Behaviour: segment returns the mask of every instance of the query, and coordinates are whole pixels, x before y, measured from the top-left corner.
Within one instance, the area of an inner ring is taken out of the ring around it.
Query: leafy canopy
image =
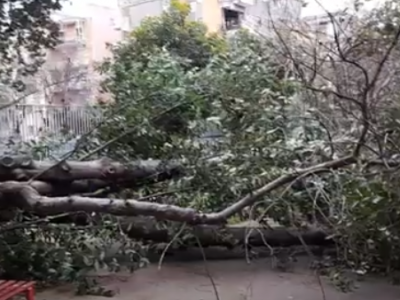
[[[186,166],[186,177],[168,182],[161,182],[139,189],[123,191],[118,197],[134,198],[163,193],[174,196],[155,200],[210,212],[225,208],[270,181],[297,168],[311,166],[330,159],[329,150],[334,148],[336,156],[345,156],[351,147],[339,147],[355,139],[352,130],[345,129],[344,139],[340,129],[327,130],[321,120],[322,108],[329,109],[337,123],[354,124],[356,133],[360,128],[360,122],[354,116],[343,118],[341,107],[324,93],[318,94],[318,106],[311,101],[306,86],[279,65],[280,56],[273,52],[267,44],[245,33],[240,33],[230,44],[220,37],[208,35],[203,24],[188,21],[188,6],[174,1],[171,9],[160,17],[148,19],[129,39],[113,48],[114,56],[101,67],[106,77],[103,87],[114,96],[114,102],[104,107],[106,122],[97,132],[97,139],[85,145],[89,148],[99,142],[108,147],[99,155],[128,160],[143,158],[180,159]],[[255,205],[229,221],[234,222],[250,218],[262,221],[272,218],[282,224],[292,227],[302,227],[311,223],[332,232],[341,258],[354,270],[361,271],[398,269],[400,265],[398,222],[400,208],[398,198],[398,171],[368,173],[363,166],[355,165],[345,170],[331,170],[324,174],[310,174],[261,198]],[[64,261],[79,268],[99,265],[98,261],[87,247],[76,247],[87,253],[86,262],[76,259]],[[374,34],[373,38],[387,43],[386,38],[392,34],[391,29],[382,34]],[[117,229],[116,221],[112,219],[110,232],[99,233],[110,238]],[[63,244],[52,253],[61,258],[67,247]],[[63,267],[51,261],[60,277],[66,277]],[[177,231],[177,224],[158,222],[170,231]],[[11,262],[16,254],[6,251],[0,256]],[[42,256],[27,257],[37,265],[42,265]],[[26,247],[31,244],[26,231],[19,233],[18,237],[25,237]],[[361,58],[369,57],[364,47],[360,49]],[[191,244],[190,235],[185,235],[182,242]],[[141,260],[135,259],[135,267],[141,265]],[[398,125],[390,131],[398,134]],[[38,252],[45,248],[35,246]],[[369,158],[371,154],[364,152],[365,157]],[[368,33],[377,32],[374,27]],[[45,279],[53,275],[45,273]],[[374,147],[373,140],[368,145]],[[393,148],[399,148],[395,142]]]
[[[277,157],[288,156],[281,149],[285,143],[285,130],[292,125],[288,117],[291,98],[294,90],[294,84],[289,80],[276,75],[281,72],[265,44],[243,32],[231,43],[227,43],[225,52],[213,54],[204,67],[188,69],[181,62],[181,58],[164,48],[149,55],[144,69],[143,63],[135,61],[125,61],[126,57],[118,56],[109,64],[106,85],[110,86],[116,101],[108,107],[106,113],[113,117],[107,119],[107,126],[100,130],[100,139],[105,141],[122,134],[127,133],[108,147],[107,155],[120,159],[153,158],[177,158],[187,160],[190,171],[187,180],[169,183],[171,188],[189,190],[178,195],[183,206],[191,205],[209,211],[217,210],[234,202],[244,193],[275,174],[272,173],[262,180],[259,175],[272,168],[286,165]],[[218,163],[202,159],[210,156],[218,158]],[[206,138],[212,134],[218,134],[219,138]],[[129,62],[130,68],[123,68]],[[165,189],[164,185],[155,188]]]
[[[201,57],[190,47],[195,42],[191,39],[174,38],[182,32],[177,29],[188,23],[177,17],[173,27],[169,22],[174,16],[171,11],[158,18],[151,19],[133,34],[133,38],[115,49],[115,58],[104,65],[107,78],[105,85],[115,98],[115,103],[105,109],[109,116],[107,128],[100,130],[99,140],[107,141],[116,136],[121,137],[107,149],[106,155],[126,159],[149,157],[166,159],[178,158],[187,163],[187,176],[180,180],[149,186],[142,190],[132,192],[132,197],[171,191],[173,203],[206,211],[217,211],[228,206],[264,184],[299,167],[305,167],[330,160],[331,147],[339,157],[347,155],[357,141],[352,134],[361,130],[360,123],[354,116],[342,118],[342,102],[323,93],[317,94],[318,104],[312,103],[308,87],[300,80],[302,73],[291,78],[279,62],[280,56],[263,42],[245,34],[241,34],[232,42],[223,47],[223,51],[209,51],[206,62],[196,63]],[[232,222],[249,218],[261,220],[267,216],[285,225],[294,227],[312,223],[332,232],[339,246],[339,254],[352,269],[366,271],[387,268],[398,268],[400,260],[395,254],[400,249],[398,230],[398,192],[386,175],[379,173],[373,177],[357,166],[344,171],[338,169],[323,175],[308,174],[308,178],[300,179],[261,198],[259,202]],[[391,15],[395,16],[399,13],[388,6],[376,14],[376,19],[369,20],[355,39],[353,50],[360,50],[361,60],[369,57],[368,49],[358,46],[358,39],[366,39],[367,46],[378,40],[378,44],[387,45],[393,33],[387,25],[384,32],[376,31],[376,25],[388,23]],[[341,129],[324,127],[323,105],[328,107]],[[351,90],[352,79],[359,85],[357,75],[341,83]],[[304,48],[284,49],[293,53]],[[317,48],[309,52],[323,56]],[[336,80],[347,78],[343,73],[337,76]],[[355,124],[352,130],[342,124]],[[169,229],[174,228],[173,224],[168,224]],[[322,72],[333,71],[328,68]]]
[[[139,157],[143,152],[148,157],[152,156],[157,145],[161,145],[172,139],[171,134],[187,134],[188,121],[204,116],[207,112],[205,98],[196,82],[198,69],[204,68],[216,55],[221,55],[228,49],[225,39],[215,34],[208,34],[206,26],[202,23],[189,20],[190,6],[179,1],[172,1],[170,9],[157,17],[152,17],[143,21],[140,27],[133,31],[130,38],[113,48],[113,58],[107,61],[102,65],[101,70],[107,75],[103,87],[114,96],[114,109],[125,111],[117,114],[120,120],[111,117],[107,128],[102,131],[110,137],[116,132],[122,132],[134,123],[138,124],[144,119],[156,127],[158,131],[154,133],[152,140],[139,134],[133,138],[119,140],[133,147]],[[140,132],[146,132],[142,125]],[[116,115],[115,110],[109,115]],[[197,103],[195,106],[191,105],[193,101]]]
[[[204,67],[213,55],[224,51],[226,47],[226,43],[221,37],[216,34],[211,34],[207,33],[207,27],[201,22],[192,21],[189,19],[190,9],[189,4],[177,0],[173,0],[168,11],[163,12],[160,16],[146,18],[139,27],[132,32],[128,41],[121,44],[114,50],[114,59],[120,63],[124,62],[128,63],[134,61],[141,62],[145,66],[149,56],[164,49],[172,55],[180,58],[181,64],[187,68],[196,67]],[[130,67],[129,63],[126,67]]]

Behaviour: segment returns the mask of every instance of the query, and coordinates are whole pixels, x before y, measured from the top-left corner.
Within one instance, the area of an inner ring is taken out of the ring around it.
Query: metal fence
[[[40,105],[17,105],[0,110],[0,155],[6,153],[10,150],[9,144],[19,145],[19,142],[39,141],[43,137],[48,137],[51,135],[55,143],[49,153],[46,152],[45,157],[51,156],[60,158],[74,149],[78,137],[88,132],[96,126],[102,119],[102,115],[99,109],[85,106],[77,107],[72,106]],[[212,143],[224,137],[218,129],[204,123],[204,132],[200,137],[200,141],[208,143]]]
[[[49,105],[18,105],[0,110],[0,139],[2,140],[14,137],[24,141],[36,140],[42,136],[48,135],[61,136],[69,133],[75,135],[81,135],[91,130],[101,119],[101,115],[98,109],[87,107],[72,107]]]

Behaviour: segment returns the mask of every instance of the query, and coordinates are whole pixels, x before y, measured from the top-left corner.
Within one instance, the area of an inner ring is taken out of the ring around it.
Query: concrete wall
[[[169,0],[121,0],[119,3],[122,14],[124,18],[128,19],[130,30],[132,30],[139,26],[143,19],[148,16],[158,16],[169,6]],[[220,31],[222,23],[222,11],[218,0],[187,0],[191,7],[191,13],[189,17],[192,20],[201,21],[205,23],[209,29],[210,32],[215,32]]]
[[[296,0],[283,0],[279,1],[275,0],[254,0],[252,5],[247,5],[246,8],[245,14],[265,20],[274,21],[300,19],[302,5],[300,1]]]
[[[223,22],[223,16],[221,7],[218,0],[203,0],[201,1],[202,7],[202,16],[201,20],[205,23],[208,28],[209,32],[220,32],[222,28]]]
[[[129,23],[130,29],[134,29],[140,25],[141,21],[147,17],[153,16],[157,16],[161,14],[163,10],[163,0],[144,0],[135,2],[135,4],[128,7],[126,9],[129,16]]]
[[[122,39],[122,31],[119,29],[120,17],[118,9],[111,9],[110,7],[91,4],[90,7],[92,10],[92,14],[88,20],[88,25],[87,29],[90,33],[89,32],[88,43],[91,48],[90,58],[92,62],[98,62],[111,55],[109,48],[107,47],[107,43],[114,44],[118,42]]]
[[[346,36],[350,35],[353,28],[353,26],[357,19],[355,15],[350,14],[343,11],[339,11],[332,14],[333,20],[330,15],[324,14],[312,16],[308,16],[301,19],[307,25],[310,32],[316,34],[329,38],[333,38],[335,33],[339,36]]]
[[[100,96],[98,92],[100,76],[96,69],[97,65],[106,58],[111,56],[111,52],[107,44],[114,44],[122,39],[122,30],[120,30],[121,20],[119,8],[88,3],[80,3],[80,6],[74,10],[69,7],[66,8],[67,14],[64,10],[53,17],[59,22],[62,27],[63,33],[63,42],[54,49],[48,52],[46,63],[38,75],[38,80],[43,86],[43,96],[46,104],[58,104],[81,105],[95,102]],[[49,87],[48,82],[54,82],[50,75],[55,69],[59,72],[67,74],[68,70],[64,70],[68,61],[72,66],[87,70],[84,74],[73,74],[67,76],[79,77],[83,84],[75,79],[73,87],[64,83],[57,84],[57,86]]]
[[[245,7],[243,21],[243,27],[251,30],[265,37],[274,38],[275,36],[275,29],[285,29],[288,31],[295,27],[301,16],[302,4],[299,0],[254,0],[253,5],[247,4]]]

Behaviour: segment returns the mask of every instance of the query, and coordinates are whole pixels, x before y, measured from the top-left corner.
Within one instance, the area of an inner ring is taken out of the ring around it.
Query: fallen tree
[[[307,245],[332,246],[333,240],[328,238],[330,234],[322,229],[314,228],[306,228],[302,230],[298,228],[273,227],[260,224],[257,222],[241,222],[243,223],[232,225],[199,225],[188,228],[187,234],[192,235],[193,239],[186,239],[183,247],[198,247],[198,240],[202,247],[223,246],[230,249],[236,246],[263,247],[286,247],[306,244]],[[169,243],[174,238],[174,233],[166,228],[159,228],[157,222],[154,218],[132,217],[121,219],[121,226],[129,237],[140,240],[146,240],[157,243]],[[197,242],[194,237],[198,238]]]
[[[186,223],[193,226],[190,230],[191,234],[197,237],[202,246],[223,246],[231,248],[237,245],[243,245],[277,247],[284,247],[298,245],[332,245],[333,239],[326,240],[331,233],[317,228],[302,229],[278,227],[274,228],[262,226],[250,227],[243,223],[241,227],[224,225],[229,217],[251,205],[266,193],[307,175],[320,173],[354,164],[357,160],[353,156],[325,163],[284,175],[253,192],[227,208],[219,212],[203,213],[192,208],[168,204],[130,199],[119,199],[88,197],[71,194],[94,191],[93,186],[100,187],[105,186],[114,179],[125,183],[131,181],[134,185],[138,180],[159,175],[158,180],[173,176],[179,176],[183,171],[181,166],[153,161],[149,164],[145,162],[123,165],[107,160],[101,160],[90,162],[63,162],[62,167],[55,163],[31,161],[23,165],[20,157],[4,157],[1,161],[14,162],[2,166],[1,174],[6,177],[15,174],[31,174],[29,181],[16,181],[11,180],[0,182],[0,209],[7,211],[17,208],[25,212],[29,212],[43,218],[42,222],[50,222],[46,217],[55,216],[64,213],[76,213],[85,212],[84,217],[89,213],[111,214],[118,216],[148,216],[144,218],[123,218],[120,225],[126,234],[133,239],[150,241],[157,243],[167,243],[173,238],[175,233],[157,226],[157,220],[165,220]],[[56,172],[63,172],[60,181],[64,180],[67,188],[54,179]],[[20,227],[6,225],[0,228],[0,233]],[[198,242],[187,238],[185,242],[192,246],[198,247]],[[53,176],[48,175],[46,167],[53,170]],[[372,166],[380,165],[378,161],[371,161]],[[62,197],[47,196],[45,195],[64,194]],[[70,222],[74,222],[74,218],[67,218]],[[72,177],[78,179],[71,182]],[[395,165],[395,160],[389,163]],[[114,169],[110,173],[111,165]],[[91,177],[95,178],[92,182]]]
[[[283,175],[269,183],[245,196],[234,204],[218,212],[204,213],[188,207],[180,207],[176,205],[128,199],[124,200],[120,199],[85,197],[74,195],[59,197],[47,197],[40,194],[41,190],[48,193],[51,189],[47,184],[54,182],[70,181],[74,179],[83,180],[93,177],[98,180],[113,180],[124,179],[124,182],[128,182],[127,178],[136,182],[151,177],[158,177],[160,173],[169,176],[176,167],[164,169],[164,172],[160,171],[160,164],[164,168],[162,162],[153,162],[148,169],[145,163],[136,164],[132,167],[110,162],[102,163],[107,160],[88,162],[63,162],[59,167],[59,163],[51,164],[44,162],[35,162],[31,160],[26,163],[19,158],[5,157],[1,159],[3,168],[1,172],[4,177],[13,176],[20,180],[27,179],[28,181],[15,181],[11,180],[0,182],[0,206],[6,209],[17,207],[22,210],[50,216],[66,212],[76,212],[83,211],[87,212],[106,213],[117,215],[132,216],[136,215],[151,216],[161,220],[184,222],[190,224],[212,224],[225,223],[228,218],[236,214],[245,208],[253,204],[262,196],[284,185],[295,181],[298,177],[309,174],[316,174],[353,164],[357,160],[352,156],[316,165],[310,168],[300,169],[288,174]],[[35,181],[31,179],[42,179],[45,183]]]
[[[0,156],[0,277],[42,280],[74,280],[82,283],[83,270],[106,267],[118,269],[115,259],[104,260],[107,249],[118,243],[132,270],[143,267],[149,243],[167,244],[167,248],[223,246],[227,248],[254,246],[263,248],[311,245],[327,246],[334,243],[339,257],[355,269],[365,271],[373,270],[377,264],[386,270],[399,267],[400,258],[392,254],[399,253],[398,214],[398,138],[398,67],[400,27],[394,23],[392,30],[384,34],[372,26],[358,26],[361,32],[351,40],[337,35],[316,47],[308,34],[293,39],[282,36],[276,27],[276,39],[267,43],[247,34],[239,35],[232,45],[216,37],[209,40],[205,26],[195,30],[194,22],[183,22],[191,9],[176,2],[177,7],[146,23],[133,34],[133,38],[113,48],[113,55],[102,67],[105,79],[102,86],[114,99],[104,107],[104,121],[81,141],[68,159],[57,161],[32,159],[52,153],[49,139],[36,157],[37,144],[31,149],[7,149],[8,153],[31,153],[27,156]],[[277,228],[264,221],[268,218],[280,223]],[[218,133],[210,139],[209,127]],[[254,220],[258,225],[252,226],[243,220]],[[189,38],[196,32],[200,35],[194,39]]]
[[[399,236],[392,231],[397,218],[393,217],[398,205],[392,200],[389,211],[383,203],[396,198],[396,190],[388,185],[395,180],[388,179],[382,170],[394,173],[398,151],[391,134],[398,129],[393,125],[389,133],[380,134],[382,128],[387,129],[387,111],[376,106],[386,89],[392,73],[387,62],[396,62],[400,30],[393,32],[391,40],[385,39],[376,53],[377,60],[364,59],[359,63],[356,51],[343,52],[335,36],[336,49],[332,47],[305,59],[287,46],[279,58],[289,59],[295,79],[277,73],[287,72],[275,63],[275,54],[253,37],[246,36],[199,68],[192,69],[176,52],[161,51],[149,52],[143,57],[132,54],[130,42],[115,48],[114,57],[107,62],[106,86],[115,99],[108,107],[108,117],[94,135],[95,155],[129,160],[140,157],[168,158],[172,160],[139,160],[126,163],[119,163],[106,158],[90,161],[79,161],[79,155],[60,162],[36,161],[29,156],[4,156],[0,158],[0,212],[11,212],[0,227],[0,232],[12,241],[24,240],[27,246],[36,239],[54,242],[54,251],[61,255],[69,246],[60,238],[67,235],[76,245],[76,254],[93,247],[81,246],[88,240],[122,241],[132,246],[132,240],[140,248],[142,244],[136,240],[170,244],[178,240],[185,245],[221,246],[247,245],[273,247],[308,244],[325,245],[333,242],[331,232],[342,247],[345,259],[354,253],[368,255],[365,249],[378,249],[368,263],[383,257],[380,244],[394,244],[386,237]],[[83,214],[95,218],[85,226],[54,226],[53,222],[60,222],[60,214],[66,218],[62,221],[76,223],[70,215]],[[252,227],[240,222],[246,219],[262,222],[265,217],[270,217],[286,228]],[[200,137],[208,125],[215,126],[223,137],[206,144]],[[163,16],[161,21],[183,26],[182,20],[172,20],[180,13]],[[322,70],[316,70],[326,52],[334,58],[324,63]],[[343,83],[343,69],[353,77]],[[83,152],[93,146],[88,136]],[[352,257],[352,261],[359,265],[364,258]],[[25,215],[35,217],[25,223]],[[38,247],[40,252],[46,243],[38,243]],[[324,115],[333,115],[333,121],[327,119]],[[231,223],[239,223],[241,227],[232,227]],[[145,217],[144,225],[137,217]],[[378,176],[369,174],[377,169]]]
[[[0,159],[0,181],[7,181],[11,180],[20,181],[30,181],[35,180],[53,183],[68,183],[85,179],[94,180],[92,184],[101,186],[101,181],[105,185],[115,183],[119,184],[121,183],[132,186],[139,183],[144,180],[162,180],[169,179],[182,173],[183,169],[179,164],[172,162],[164,162],[159,160],[137,161],[122,164],[105,158],[99,160],[89,161],[63,161],[59,162],[39,161],[34,161],[31,157],[25,156],[2,156]]]
[[[189,231],[196,236],[204,247],[213,246],[223,246],[231,248],[237,245],[268,246],[285,246],[300,245],[305,242],[310,245],[327,245],[333,242],[326,240],[328,233],[318,229],[306,230],[262,227],[250,228],[244,224],[242,227],[233,227],[224,225],[229,217],[255,202],[259,197],[294,180],[303,174],[323,172],[330,169],[346,166],[356,161],[351,157],[314,166],[310,169],[298,170],[292,174],[284,175],[256,191],[244,197],[239,201],[231,206],[219,212],[211,213],[203,213],[193,208],[185,207],[180,207],[176,205],[130,199],[117,199],[79,196],[79,193],[95,192],[96,188],[106,187],[115,181],[127,183],[131,182],[133,187],[141,180],[152,177],[158,180],[162,180],[183,174],[182,167],[177,164],[167,164],[159,161],[141,162],[124,165],[106,159],[87,162],[70,162],[66,161],[61,164],[55,163],[33,161],[26,157],[12,157],[8,156],[0,158],[1,166],[0,173],[3,178],[10,179],[0,183],[0,210],[7,211],[17,209],[34,214],[42,218],[42,222],[49,222],[48,217],[58,215],[64,213],[76,213],[85,212],[83,219],[89,213],[110,214],[118,216],[147,216],[146,220],[135,218],[123,218],[121,222],[121,228],[132,238],[139,240],[146,240],[157,243],[168,243],[173,237],[174,233],[167,229],[157,228],[157,220],[165,220],[186,223],[193,226]],[[23,226],[7,225],[0,227],[0,232],[23,227]],[[186,239],[186,243],[197,248],[198,242]],[[77,221],[73,218],[66,218],[71,222]]]

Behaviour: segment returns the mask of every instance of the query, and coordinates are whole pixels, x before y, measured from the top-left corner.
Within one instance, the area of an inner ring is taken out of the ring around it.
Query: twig
[[[161,266],[167,251],[172,245],[179,237],[182,233],[186,227],[187,224],[185,223],[183,223],[178,231],[173,237],[169,243],[167,244],[162,253],[159,260],[158,267],[159,271],[161,268]]]
[[[146,201],[153,198],[157,198],[168,195],[175,194],[175,193],[185,191],[189,189],[185,189],[183,190],[176,190],[168,191],[157,193],[152,194],[147,196],[142,197],[137,199],[137,201]]]
[[[215,282],[208,267],[207,259],[205,253],[204,249],[201,243],[199,238],[198,238],[197,234],[195,234],[195,238],[200,250],[202,257],[204,265],[205,270],[208,277],[212,285],[214,291],[215,297],[216,295],[216,300],[220,300],[220,299],[217,287]]]
[[[301,234],[298,234],[298,238],[303,246],[306,252],[311,259],[315,259],[315,257],[311,250],[310,250],[308,246],[305,242]],[[322,296],[322,299],[325,300],[327,299],[326,296],[325,290],[319,273],[317,269],[315,273],[319,284]]]
[[[52,216],[50,216],[36,220],[25,222],[14,224],[5,225],[0,227],[0,234],[5,232],[8,231],[14,230],[21,229],[34,225],[42,223],[47,223],[58,218],[59,218],[76,214],[76,212],[72,212],[68,213],[63,213],[58,215]]]

